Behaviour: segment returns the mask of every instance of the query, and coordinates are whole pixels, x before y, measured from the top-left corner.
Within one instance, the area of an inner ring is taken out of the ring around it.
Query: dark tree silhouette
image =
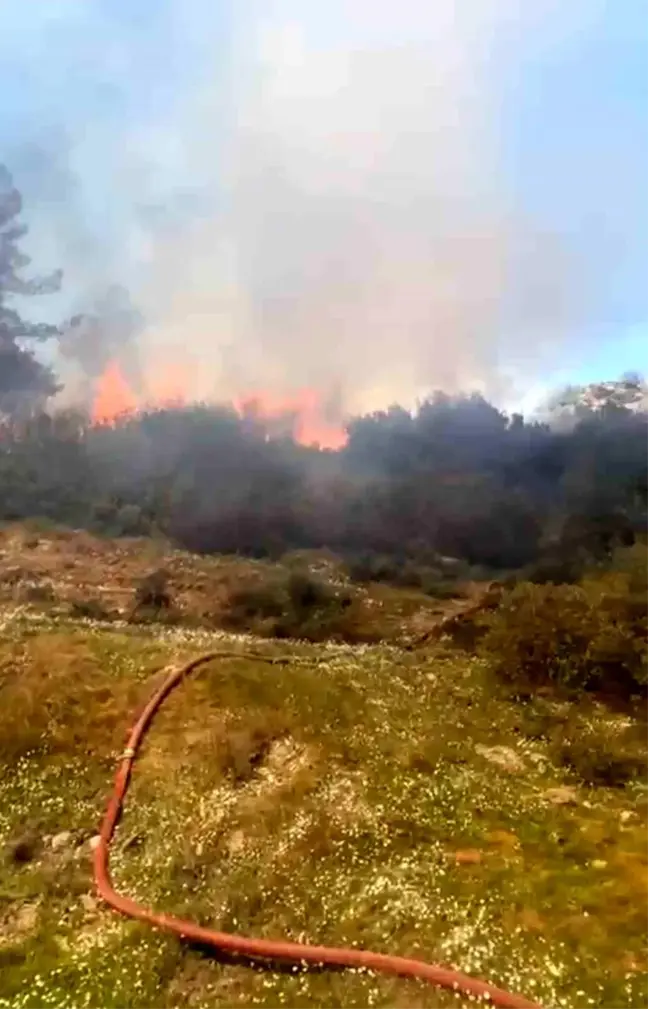
[[[7,169],[0,164],[0,413],[12,415],[41,404],[58,389],[53,372],[36,359],[33,352],[33,345],[56,336],[58,331],[55,325],[27,321],[13,304],[16,299],[55,292],[60,287],[61,272],[45,277],[25,278],[22,271],[30,265],[30,257],[20,250],[20,242],[27,232],[27,226],[19,221],[23,202]]]

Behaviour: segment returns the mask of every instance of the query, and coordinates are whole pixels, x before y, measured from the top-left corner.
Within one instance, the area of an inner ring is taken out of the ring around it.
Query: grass
[[[76,621],[15,607],[0,617],[0,988],[0,1007],[55,1007],[371,1006],[426,1007],[470,1005],[468,1001],[420,984],[359,972],[281,971],[226,963],[102,908],[93,898],[90,839],[96,833],[125,733],[162,667],[211,648],[240,648],[244,657],[210,664],[175,691],[158,714],[138,761],[111,857],[115,885],[138,900],[226,931],[339,945],[357,945],[452,964],[554,1007],[633,1006],[646,1004],[646,743],[641,713],[616,715],[592,699],[577,703],[545,695],[523,704],[495,689],[483,662],[442,650],[403,652],[391,646],[315,646],[155,625],[131,627]],[[610,784],[590,772],[599,749],[605,766],[618,745],[625,771]],[[596,755],[588,764],[574,757],[586,732]],[[247,656],[251,650],[288,660],[269,666]],[[492,761],[493,747],[504,747],[513,770]],[[556,805],[551,790],[562,789],[568,800]]]

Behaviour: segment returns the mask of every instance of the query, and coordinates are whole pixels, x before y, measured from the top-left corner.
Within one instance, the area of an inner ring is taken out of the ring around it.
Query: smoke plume
[[[206,0],[174,0],[156,7],[155,29],[97,3],[92,20],[80,4],[61,2],[57,29],[73,64],[32,72],[53,97],[53,108],[43,99],[39,132],[14,138],[12,167],[33,203],[33,242],[66,269],[70,312],[88,312],[114,283],[125,287],[146,322],[119,345],[109,325],[104,347],[96,324],[81,361],[88,376],[112,353],[127,355],[131,374],[174,374],[188,398],[244,397],[264,390],[289,397],[297,389],[317,390],[330,415],[410,401],[436,387],[452,390],[477,388],[501,400],[515,383],[528,386],[556,350],[567,345],[589,310],[584,268],[557,228],[519,207],[503,165],[502,125],[504,93],[524,56],[585,29],[599,4],[473,0],[469,3],[378,0],[332,0],[325,4],[262,0],[213,4]],[[89,102],[71,119],[61,79],[66,72],[80,81],[94,59],[93,95],[106,100],[111,111],[95,119]]]

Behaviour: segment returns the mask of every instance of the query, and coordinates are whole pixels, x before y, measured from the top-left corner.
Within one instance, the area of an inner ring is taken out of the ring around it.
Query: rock
[[[100,835],[95,835],[90,838],[89,842],[90,849],[94,851],[99,846],[100,840]]]
[[[63,831],[51,837],[50,844],[51,848],[55,851],[59,851],[69,845],[72,840],[72,833],[69,831]]]
[[[36,927],[38,920],[38,910],[39,904],[36,902],[23,905],[17,913],[15,917],[14,924],[15,931],[20,934],[32,932]]]
[[[578,802],[578,795],[575,788],[568,786],[559,786],[546,789],[542,794],[543,798],[555,805],[576,805]]]
[[[496,830],[487,835],[490,843],[502,849],[516,849],[520,847],[520,842],[516,835],[513,833],[502,830]]]
[[[98,903],[96,899],[93,895],[88,893],[83,893],[80,899],[83,907],[86,912],[90,914],[96,912],[98,905]]]
[[[476,849],[457,850],[454,854],[455,865],[475,865],[481,863],[482,859],[482,856],[480,851]]]
[[[525,768],[524,763],[519,755],[510,747],[500,745],[489,747],[479,744],[475,745],[475,751],[487,760],[492,763],[511,773],[522,772]]]
[[[590,863],[592,868],[599,870],[605,869],[607,866],[607,861],[600,859],[595,859]]]
[[[637,815],[634,811],[630,810],[622,810],[619,817],[621,823],[625,824],[634,819]]]
[[[246,841],[244,832],[241,830],[236,830],[228,837],[227,845],[228,850],[231,855],[235,855],[239,853],[244,849]]]

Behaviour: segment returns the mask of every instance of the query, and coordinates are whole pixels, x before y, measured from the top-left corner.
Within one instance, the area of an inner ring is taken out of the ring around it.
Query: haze
[[[92,2],[4,2],[0,81],[4,81],[2,153],[25,196],[35,263],[65,269],[61,316],[86,309],[114,282],[125,285],[147,322],[136,342],[119,349],[126,366],[151,376],[175,370],[189,398],[232,398],[260,388],[282,396],[301,388],[317,389],[333,415],[414,400],[435,388],[480,390],[501,403],[519,399],[560,372],[579,379],[586,361],[640,369],[648,313],[643,275],[648,229],[648,203],[641,179],[648,166],[647,88],[641,68],[648,34],[640,2],[471,0],[467,3],[333,0],[324,5],[285,1],[212,4],[206,0]],[[99,344],[82,365],[91,374],[106,363]],[[67,360],[68,396],[75,394],[75,370]]]

